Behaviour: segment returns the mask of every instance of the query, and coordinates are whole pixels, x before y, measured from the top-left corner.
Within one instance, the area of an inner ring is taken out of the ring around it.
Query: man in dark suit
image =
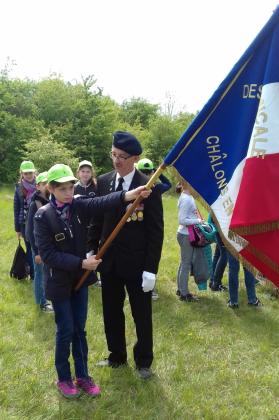
[[[152,307],[151,292],[154,287],[160,259],[163,240],[163,213],[161,195],[155,190],[148,198],[139,204],[105,254],[100,265],[102,288],[103,312],[105,331],[109,353],[108,359],[99,363],[100,366],[118,367],[127,363],[127,355],[125,333],[125,318],[123,310],[126,289],[128,294],[132,313],[136,328],[137,340],[133,350],[136,368],[140,378],[147,379],[152,375],[150,367],[153,360]],[[140,143],[133,135],[127,132],[118,131],[114,133],[111,154],[114,170],[97,178],[97,193],[102,196],[116,190],[128,190],[147,183],[148,179],[145,175],[135,169],[134,165],[138,160],[142,150]],[[126,210],[124,205],[120,211],[106,211],[102,219],[96,220],[93,229],[94,234],[93,247],[95,251],[101,246],[122,217]]]

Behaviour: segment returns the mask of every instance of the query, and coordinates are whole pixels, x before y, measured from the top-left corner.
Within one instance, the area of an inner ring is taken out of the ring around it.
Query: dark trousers
[[[103,274],[101,278],[102,287],[103,312],[105,331],[108,348],[110,352],[109,359],[111,362],[124,363],[127,361],[127,355],[125,333],[125,317],[123,309],[125,298],[125,286],[128,293],[132,314],[136,327],[137,341],[133,349],[135,363],[137,367],[150,367],[153,360],[153,342],[152,319],[152,307],[151,292],[144,293],[142,289],[142,278],[141,274],[125,279],[120,275],[112,271],[109,273]]]
[[[238,303],[239,275],[240,265],[239,261],[235,258],[228,252],[229,272],[229,296],[231,303],[236,304]],[[244,274],[244,278],[246,289],[247,294],[248,302],[254,304],[257,300],[255,288],[255,279],[252,273],[243,267]]]
[[[216,235],[216,246],[214,255],[213,260],[212,274],[211,281],[214,286],[218,286],[222,284],[222,280],[227,263],[228,260],[227,255],[227,251],[225,246],[218,232]]]
[[[71,373],[69,360],[71,348],[72,345],[72,354],[74,361],[76,377],[81,378],[88,377],[88,369],[87,365],[88,357],[88,350],[85,327],[87,318],[88,302],[88,289],[86,286],[81,288],[78,292],[73,293],[71,297],[62,301],[52,301],[55,314],[55,320],[57,328],[56,337],[55,364],[59,381],[71,380]]]
[[[26,257],[30,272],[29,273],[32,280],[34,279],[34,266],[33,261],[32,250],[30,242],[26,240],[25,235],[25,225],[21,225],[21,233],[24,240],[25,245],[26,249]]]

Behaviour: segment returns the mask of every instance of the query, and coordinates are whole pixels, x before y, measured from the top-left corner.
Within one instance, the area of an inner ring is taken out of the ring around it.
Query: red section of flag
[[[244,169],[239,192],[232,217],[230,227],[233,231],[235,228],[256,225],[260,225],[269,223],[279,221],[279,153],[274,154],[265,155],[264,158],[260,157],[247,158]]]
[[[279,153],[266,155],[263,158],[259,157],[248,158],[245,164],[239,192],[232,217],[230,228],[248,241],[249,245],[240,252],[244,258],[261,272],[279,288],[279,181]]]
[[[244,236],[249,242],[249,246],[243,249],[240,253],[247,261],[255,267],[266,277],[270,280],[279,288],[279,231],[274,231],[253,235],[248,235]]]

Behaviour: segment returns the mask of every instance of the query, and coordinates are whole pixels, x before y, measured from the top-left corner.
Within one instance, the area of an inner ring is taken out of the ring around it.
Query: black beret
[[[140,155],[142,152],[142,148],[140,143],[135,136],[128,132],[119,131],[115,131],[113,135],[113,143],[112,145],[117,148],[122,150],[131,155],[136,156]]]

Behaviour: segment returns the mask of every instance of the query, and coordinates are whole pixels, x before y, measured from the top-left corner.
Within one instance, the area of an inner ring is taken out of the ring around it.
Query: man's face
[[[112,145],[111,156],[114,168],[119,174],[120,176],[124,176],[128,174],[133,171],[135,162],[137,162],[139,158],[139,156],[132,156],[128,154],[122,150],[114,147]]]
[[[64,204],[72,202],[74,194],[74,183],[70,182],[65,182],[60,185],[56,187],[49,185],[48,186],[50,193],[54,195],[55,199]]]

